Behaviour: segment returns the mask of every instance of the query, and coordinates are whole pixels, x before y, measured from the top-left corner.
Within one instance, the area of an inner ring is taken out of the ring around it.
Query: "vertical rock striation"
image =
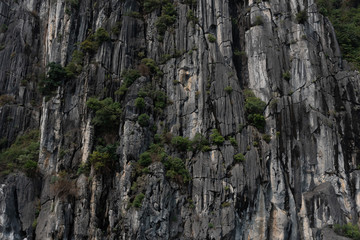
[[[314,0],[228,1],[170,1],[176,9],[176,22],[167,26],[164,35],[159,30],[159,20],[164,13],[154,0],[152,11],[144,6],[144,1],[122,0],[89,1],[39,0],[13,1],[0,1],[0,23],[4,27],[0,34],[0,95],[11,99],[0,105],[0,138],[7,138],[7,147],[28,129],[39,128],[41,133],[37,175],[31,177],[17,171],[0,179],[0,239],[280,239],[336,239],[331,224],[359,223],[360,179],[359,165],[360,126],[359,75],[342,59],[333,28],[327,18],[318,13]],[[221,144],[211,144],[206,151],[181,152],[169,143],[163,147],[169,156],[182,158],[192,179],[186,184],[170,177],[167,167],[160,161],[155,161],[140,174],[136,162],[156,139],[155,133],[193,138],[201,134],[208,139],[216,128],[226,140]],[[64,79],[53,95],[40,97],[38,88],[51,61],[67,66],[74,58],[75,49],[83,51],[81,69],[76,77]],[[103,135],[94,124],[95,113],[85,103],[93,96],[103,99],[109,97],[121,104],[120,127]],[[93,164],[86,174],[83,170],[101,137],[105,143],[117,143],[117,157],[115,163],[100,175]],[[245,89],[249,89],[267,105],[264,111],[266,125],[263,132],[248,122]],[[148,85],[157,94],[166,93],[167,105],[158,108],[156,97],[144,97],[144,111],[150,116],[148,128],[137,121],[141,113],[134,101]],[[88,37],[100,28],[106,29],[110,36],[91,51],[86,51],[83,43],[94,41]],[[142,74],[131,83],[123,96],[114,93],[125,82],[124,70],[138,68]],[[308,18],[300,23],[296,16],[305,10]],[[233,156],[242,153],[244,161],[235,161]]]

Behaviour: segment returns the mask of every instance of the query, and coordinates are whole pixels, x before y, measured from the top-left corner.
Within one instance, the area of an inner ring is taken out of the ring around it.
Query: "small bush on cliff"
[[[360,240],[360,232],[358,226],[354,225],[350,223],[343,225],[335,224],[334,227],[334,231],[338,234],[352,239],[359,240]]]
[[[40,92],[44,95],[49,95],[54,91],[61,85],[62,81],[65,81],[68,77],[66,70],[59,64],[55,63],[56,62],[52,62],[46,67],[49,69],[46,75],[43,79],[40,80],[39,87]]]
[[[155,24],[156,27],[158,31],[159,37],[160,35],[159,40],[161,41],[166,32],[168,28],[176,22],[176,18],[177,14],[175,7],[175,5],[169,2],[166,2],[162,7],[162,14],[158,19]]]
[[[344,58],[353,64],[355,68],[360,69],[360,25],[358,24],[360,19],[360,2],[356,0],[343,1],[339,0],[317,0],[318,9],[321,13],[329,18],[334,27],[336,34],[337,39],[339,44]]]
[[[168,157],[165,161],[163,161],[166,171],[166,176],[180,183],[187,183],[191,180],[190,175],[188,171],[185,166],[185,163],[179,158]]]
[[[246,116],[249,123],[254,126],[260,131],[264,131],[265,125],[265,118],[263,115],[266,105],[266,103],[261,100],[262,99],[257,98],[253,92],[248,89],[244,91],[245,99],[245,104]]]
[[[33,130],[28,132],[21,136],[18,136],[15,142],[8,148],[3,150],[0,154],[0,168],[1,170],[0,175],[5,173],[9,173],[15,170],[21,170],[25,172],[31,176],[36,172],[37,168],[37,164],[39,153],[39,130]]]
[[[297,23],[302,24],[304,24],[307,20],[308,16],[307,15],[307,11],[305,10],[301,10],[303,11],[299,11],[296,15],[296,19]]]
[[[120,117],[122,112],[120,104],[121,103],[115,102],[110,98],[107,98],[103,100],[100,100],[96,98],[90,98],[87,102],[87,106],[91,109],[95,111],[95,116],[92,121],[93,124],[105,130],[110,130],[118,127],[118,126],[120,122]]]
[[[150,117],[146,114],[141,114],[138,118],[138,122],[141,127],[148,127],[149,125]]]
[[[114,145],[110,145],[104,146],[106,147],[100,145],[96,147],[95,151],[92,152],[89,157],[90,162],[92,166],[93,166],[96,173],[101,173],[110,172],[113,168],[115,164],[116,158],[116,146]]]
[[[136,208],[140,208],[142,206],[142,202],[145,197],[146,196],[142,193],[140,193],[137,195],[136,196],[132,204],[132,206]]]
[[[171,142],[172,144],[178,151],[183,152],[187,151],[189,147],[191,142],[188,138],[180,136],[176,136],[172,138]]]
[[[223,136],[221,136],[221,135],[217,129],[213,129],[212,131],[212,135],[211,133],[210,138],[214,144],[218,145],[222,145],[223,144],[225,140]]]

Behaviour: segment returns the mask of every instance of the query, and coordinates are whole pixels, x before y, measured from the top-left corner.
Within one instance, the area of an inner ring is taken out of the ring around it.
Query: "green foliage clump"
[[[212,135],[211,133],[210,138],[214,144],[218,145],[222,145],[223,144],[225,140],[223,136],[221,135],[217,129],[213,129],[212,131]]]
[[[210,144],[208,140],[201,134],[200,133],[196,133],[194,137],[191,141],[190,146],[191,150],[194,151],[198,150],[201,151],[206,152],[210,150]]]
[[[191,143],[191,142],[188,138],[180,136],[176,136],[172,138],[171,142],[174,147],[180,151],[183,152],[187,151]]]
[[[103,28],[98,28],[95,33],[90,35],[89,37],[80,44],[81,50],[90,54],[92,54],[96,52],[99,47],[100,46],[105,42],[110,40],[110,36],[108,32]]]
[[[215,43],[216,41],[216,37],[212,34],[208,34],[208,39],[210,43]]]
[[[149,13],[161,7],[161,4],[163,0],[145,0],[143,4],[144,11],[147,13]]]
[[[290,81],[291,77],[291,75],[289,71],[285,71],[287,72],[283,72],[282,76],[284,80],[289,81]]]
[[[92,166],[93,166],[96,173],[102,173],[111,171],[111,169],[113,169],[116,159],[116,146],[114,145],[108,145],[104,147],[100,145],[96,147],[95,151],[92,152],[89,157],[89,160]]]
[[[307,11],[305,10],[301,10],[303,11],[299,11],[296,15],[296,19],[297,23],[302,24],[304,24],[307,20],[308,16],[307,15]]]
[[[120,122],[120,117],[122,112],[120,104],[121,103],[115,102],[110,98],[107,98],[103,100],[99,100],[98,98],[90,98],[87,102],[87,106],[91,109],[95,111],[95,116],[92,121],[94,125],[105,130],[111,130],[118,127],[118,126]]]
[[[149,125],[150,118],[147,114],[143,113],[145,114],[141,114],[138,118],[138,122],[141,127],[148,127]]]
[[[17,169],[25,172],[29,175],[33,175],[36,171],[37,167],[37,162],[39,154],[39,130],[33,130],[28,132],[21,136],[17,137],[16,141],[8,148],[0,152],[0,168],[1,170],[0,175],[7,174]]]
[[[254,126],[260,131],[264,131],[265,125],[265,117],[263,116],[263,112],[266,106],[266,103],[261,100],[262,99],[257,98],[251,90],[246,90],[244,91],[245,97],[245,107],[247,119],[250,124]]]
[[[231,94],[231,93],[233,90],[234,89],[230,86],[228,86],[224,88],[225,89],[223,90],[229,94]]]
[[[143,199],[145,198],[145,195],[142,193],[138,193],[140,194],[137,194],[132,204],[133,207],[137,208],[141,208]]]
[[[176,21],[177,11],[176,13],[175,5],[169,2],[162,6],[162,14],[158,19],[155,24],[156,27],[158,31],[161,40],[164,35],[167,30],[167,28],[174,24]]]
[[[79,51],[80,50],[75,50],[72,55],[72,59],[71,60],[65,68],[66,73],[69,78],[72,78],[81,73],[82,69],[83,59],[84,55],[83,52]]]
[[[143,167],[145,167],[149,166],[152,162],[151,156],[149,151],[145,152],[140,155],[138,163]]]
[[[255,26],[259,26],[263,25],[264,22],[262,17],[260,16],[256,16],[255,20],[253,25]]]
[[[356,240],[360,240],[360,233],[359,229],[357,225],[354,225],[350,223],[343,225],[335,224],[334,226],[334,230],[337,234]]]
[[[135,99],[135,107],[139,109],[139,110],[143,110],[145,107],[145,102],[144,98],[140,97],[139,97]]]
[[[193,23],[193,25],[197,24],[199,20],[198,19],[195,15],[194,11],[190,9],[190,11],[189,9],[186,16],[188,21]]]
[[[185,184],[189,182],[191,178],[189,173],[185,166],[185,163],[179,158],[168,157],[164,162],[163,161],[166,171],[166,176],[181,183],[185,183]]]
[[[45,77],[46,78],[41,79],[40,83],[39,84],[39,88],[40,92],[44,95],[49,95],[54,91],[61,85],[62,81],[65,81],[68,77],[66,70],[59,64],[55,63],[56,62],[52,62],[48,64],[47,68],[49,69]]]
[[[360,6],[359,1],[354,0],[350,1],[332,0],[316,0],[320,13],[321,13],[329,18],[334,27],[339,45],[343,54],[344,58],[353,64],[356,69],[360,69]]]
[[[162,76],[163,74],[158,66],[154,60],[150,58],[143,58],[141,61],[141,63],[145,65],[149,68],[151,73],[155,75]]]
[[[271,136],[269,134],[265,134],[262,136],[263,140],[267,143],[270,143],[271,139]]]
[[[230,143],[234,146],[237,146],[238,144],[235,138],[233,137],[229,137],[229,138]]]
[[[240,163],[245,161],[245,156],[241,153],[234,155],[234,160],[236,163]]]

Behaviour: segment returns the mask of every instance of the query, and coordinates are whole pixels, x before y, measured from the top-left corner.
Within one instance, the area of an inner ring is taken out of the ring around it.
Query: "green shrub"
[[[84,56],[83,52],[79,51],[80,50],[75,50],[72,55],[72,59],[71,60],[65,68],[66,73],[69,78],[72,78],[76,76],[81,73],[82,69],[83,60]]]
[[[303,10],[299,12],[296,15],[296,19],[297,23],[302,24],[304,24],[307,20],[308,16],[307,15],[307,11],[305,10]]]
[[[360,233],[359,229],[357,225],[354,225],[350,223],[343,225],[335,224],[334,227],[334,231],[338,234],[352,239],[359,240],[360,240]]]
[[[254,23],[254,26],[258,26],[263,25],[264,21],[263,23],[263,20],[261,16],[256,16]]]
[[[149,122],[150,118],[147,114],[141,114],[138,118],[138,122],[141,127],[147,127],[149,126]]]
[[[199,20],[198,19],[195,15],[194,11],[190,9],[190,11],[189,9],[186,15],[188,21],[193,23],[194,26],[197,22],[198,23]]]
[[[231,94],[231,93],[233,90],[234,89],[230,86],[228,86],[224,88],[225,89],[223,90],[229,94]]]
[[[176,22],[176,18],[177,14],[176,12],[175,5],[169,2],[162,6],[162,14],[158,19],[155,24],[156,27],[160,36],[164,36],[166,31],[167,31],[167,28],[172,25]]]
[[[143,199],[145,198],[145,195],[143,193],[139,193],[138,196],[137,194],[132,204],[133,207],[137,208],[141,208]]]
[[[139,110],[143,110],[145,107],[145,102],[144,98],[140,97],[138,97],[137,99],[136,97],[135,103],[135,107],[139,109]]]
[[[190,175],[185,166],[184,161],[179,158],[168,157],[164,162],[164,164],[166,171],[166,176],[181,183],[188,183],[190,180]]]
[[[110,40],[110,36],[108,32],[103,28],[98,28],[95,33],[88,36],[86,40],[85,40],[80,44],[81,50],[90,54],[91,54],[95,53],[98,50],[99,46],[105,42]]]
[[[93,166],[96,173],[102,173],[111,171],[113,169],[116,159],[116,146],[114,145],[108,145],[104,147],[100,145],[96,147],[95,151],[92,152],[89,157],[89,160],[92,165]]]
[[[96,126],[105,130],[109,130],[116,129],[118,126],[120,122],[120,117],[122,112],[120,104],[121,103],[115,102],[110,98],[107,98],[103,100],[100,100],[96,98],[90,98],[87,102],[87,106],[91,109],[95,111],[95,116],[92,121],[92,123]]]
[[[360,69],[360,27],[358,23],[360,18],[360,6],[358,1],[349,1],[327,0],[317,0],[316,2],[318,6],[319,11],[323,14],[329,18],[334,27],[336,34],[337,39],[344,57],[346,59],[350,62],[354,64],[357,69]]]
[[[59,87],[63,81],[64,81],[68,78],[66,70],[59,64],[52,62],[48,64],[47,68],[49,69],[45,77],[46,78],[41,79],[39,84],[39,88],[40,92],[44,95],[49,95]]]
[[[130,87],[134,81],[140,77],[141,77],[140,72],[138,70],[134,69],[130,69],[123,71],[121,75],[124,81],[124,84],[127,86],[125,87]]]
[[[270,143],[271,140],[271,136],[267,134],[265,134],[262,136],[263,140],[267,143]]]
[[[124,83],[119,89],[115,91],[115,94],[120,96],[121,97],[125,95],[128,89]]]
[[[235,138],[233,137],[229,137],[229,138],[230,143],[234,146],[237,146],[238,144]]]
[[[105,42],[110,40],[110,36],[108,32],[103,28],[98,28],[100,29],[97,29],[94,35],[95,39],[96,42],[97,40],[98,45],[100,45]]]
[[[217,145],[221,145],[223,144],[225,140],[223,136],[222,137],[217,129],[213,129],[212,132],[212,134],[210,136],[211,141],[215,144]]]
[[[139,159],[139,163],[142,167],[146,167],[150,165],[152,162],[151,156],[149,152],[145,152],[141,154]]]
[[[143,58],[140,62],[149,68],[151,73],[155,75],[155,74],[159,76],[163,74],[162,73],[158,66],[154,60],[150,58]]]
[[[183,152],[187,151],[189,147],[191,142],[190,141],[188,138],[180,136],[177,136],[173,137],[171,141],[172,145],[180,151]]]
[[[266,121],[264,116],[260,114],[249,114],[247,117],[247,119],[251,125],[252,125],[257,128],[260,132],[263,132],[265,128]]]
[[[18,136],[14,143],[7,149],[3,149],[0,153],[0,175],[7,174],[17,169],[25,172],[29,175],[33,175],[37,168],[37,164],[39,153],[39,130],[32,130],[21,136]]]
[[[210,150],[209,144],[210,144],[208,140],[202,134],[198,133],[196,133],[189,146],[190,147],[192,151],[200,151],[198,150],[205,152]]]
[[[245,156],[241,153],[234,155],[234,161],[237,163],[245,162]]]
[[[167,95],[162,91],[155,91],[154,93],[153,91],[152,97],[154,101],[155,108],[165,109],[164,108],[166,107],[167,103]]]
[[[265,125],[265,117],[263,116],[263,112],[267,104],[260,99],[256,97],[255,96],[250,90],[246,90],[244,91],[245,97],[245,107],[247,119],[250,124],[254,126],[260,131],[264,131]]]
[[[211,43],[215,43],[216,41],[216,37],[212,34],[208,34],[208,41]]]
[[[287,81],[289,81],[291,79],[291,75],[289,71],[285,72],[282,74],[283,79]]]
[[[145,0],[143,4],[144,10],[147,13],[149,13],[161,7],[162,0]]]

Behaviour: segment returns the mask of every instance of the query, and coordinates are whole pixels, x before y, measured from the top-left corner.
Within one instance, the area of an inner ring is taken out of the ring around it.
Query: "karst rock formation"
[[[360,75],[343,59],[331,22],[319,12],[314,0],[29,0],[0,0],[0,93],[4,102],[0,106],[0,139],[6,139],[5,150],[20,136],[34,129],[39,131],[39,151],[36,170],[30,173],[17,168],[0,177],[0,239],[185,239],[274,239],[348,239],[335,234],[333,224],[359,223],[360,209],[360,94]],[[50,63],[56,63],[63,70],[75,65],[71,78],[68,72],[47,92],[40,93],[39,87],[48,74]],[[122,111],[114,113],[111,120],[102,125],[101,110],[107,111],[110,105]],[[263,107],[263,112],[251,113],[251,99]],[[112,156],[103,149],[111,145],[116,147]],[[97,99],[99,107],[90,106],[89,99]],[[299,20],[300,14],[307,16]]]

